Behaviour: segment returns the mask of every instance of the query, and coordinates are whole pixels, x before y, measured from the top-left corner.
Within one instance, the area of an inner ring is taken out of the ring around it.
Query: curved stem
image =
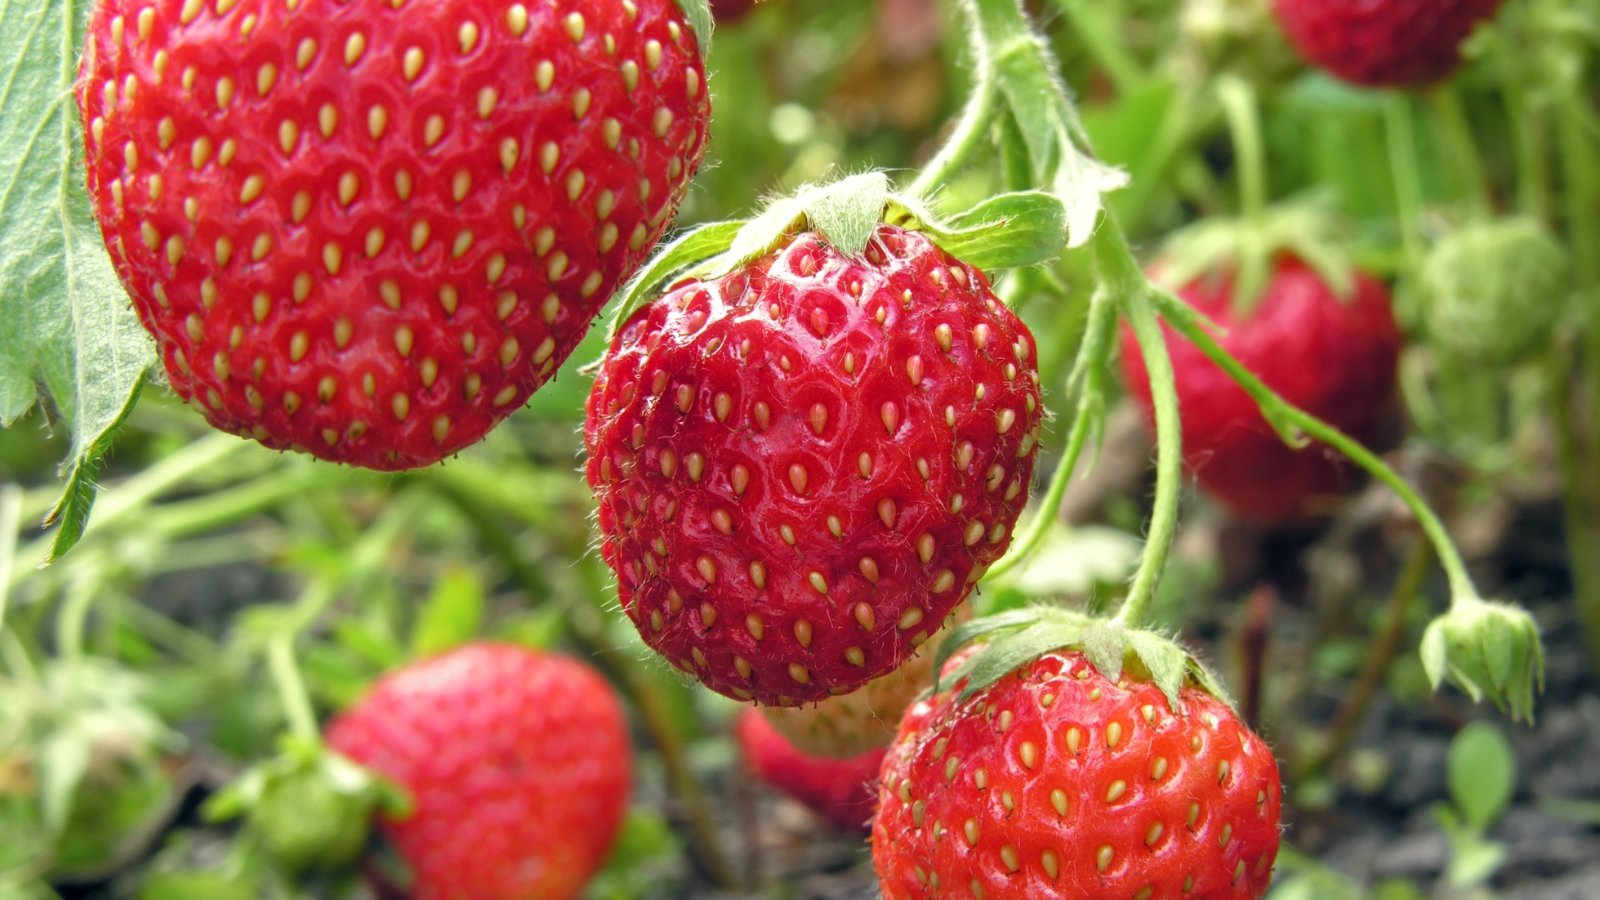
[[[910,196],[924,198],[945,185],[967,162],[983,143],[1001,110],[999,90],[994,83],[992,68],[985,59],[979,59],[978,74],[974,91],[955,128],[937,153],[922,169],[906,191]]]
[[[292,733],[295,737],[312,742],[318,741],[320,733],[309,697],[295,657],[293,632],[285,632],[273,637],[268,646],[268,664]]]
[[[1477,219],[1486,219],[1492,215],[1494,204],[1493,188],[1459,97],[1451,85],[1445,84],[1428,93],[1428,100],[1440,128],[1442,139],[1453,157],[1469,201],[1471,212]]]
[[[1407,266],[1413,272],[1420,270],[1424,257],[1422,243],[1424,194],[1417,160],[1413,119],[1409,96],[1395,92],[1387,100],[1385,107],[1386,126],[1385,130],[1391,172],[1394,184],[1398,223]]]
[[[1115,618],[1120,624],[1132,628],[1142,625],[1148,615],[1176,533],[1182,482],[1182,428],[1179,416],[1176,380],[1165,338],[1151,300],[1161,294],[1149,285],[1114,221],[1107,221],[1094,241],[1103,285],[1117,296],[1120,309],[1132,329],[1146,367],[1152,395],[1156,436],[1157,472],[1154,501],[1144,551],[1126,600]]]
[[[1108,364],[1114,341],[1117,312],[1116,298],[1108,291],[1102,289],[1095,292],[1090,301],[1089,322],[1069,383],[1077,388],[1078,400],[1073,423],[1062,459],[1053,474],[1046,493],[1026,529],[1018,536],[1007,553],[991,567],[986,577],[1000,577],[1027,560],[1040,546],[1057,520],[1060,507],[1090,433],[1096,430],[1102,416],[1103,399],[1102,374]]]
[[[1194,310],[1164,291],[1152,290],[1150,294],[1162,318],[1177,331],[1196,345],[1209,360],[1228,374],[1257,404],[1268,421],[1281,431],[1288,427],[1336,450],[1395,492],[1416,518],[1421,529],[1433,545],[1450,584],[1452,606],[1479,600],[1479,595],[1462,558],[1442,522],[1411,485],[1375,454],[1339,430],[1286,401],[1224,350],[1203,326]]]

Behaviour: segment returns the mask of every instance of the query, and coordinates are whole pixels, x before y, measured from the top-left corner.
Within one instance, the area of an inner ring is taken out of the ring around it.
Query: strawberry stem
[[[1251,84],[1236,76],[1225,76],[1218,79],[1216,89],[1228,123],[1235,154],[1241,205],[1241,215],[1244,225],[1239,235],[1239,261],[1232,302],[1233,311],[1240,317],[1246,316],[1257,302],[1266,282],[1269,265],[1266,229],[1266,212],[1268,196],[1265,156],[1255,92]]]
[[[1451,84],[1447,83],[1429,91],[1427,98],[1443,141],[1454,159],[1460,180],[1467,196],[1471,214],[1476,219],[1482,220],[1493,216],[1494,202],[1493,189],[1459,96]]]
[[[906,189],[906,193],[915,198],[928,198],[952,179],[985,142],[1000,113],[1000,94],[995,82],[992,62],[988,59],[987,48],[979,42],[974,43],[976,82],[971,97],[950,135],[932,159],[927,162],[916,178]]]
[[[1437,552],[1450,586],[1452,608],[1480,601],[1480,597],[1463,560],[1442,522],[1411,485],[1374,453],[1333,426],[1289,403],[1225,351],[1202,325],[1199,316],[1192,308],[1167,292],[1153,289],[1148,292],[1162,318],[1187,339],[1252,397],[1268,420],[1291,428],[1339,452],[1395,492],[1416,518],[1420,527]]]
[[[1115,620],[1126,628],[1137,628],[1145,622],[1176,533],[1183,476],[1182,461],[1182,428],[1179,416],[1176,380],[1164,334],[1151,301],[1159,292],[1150,287],[1114,221],[1105,222],[1095,242],[1103,286],[1119,298],[1119,306],[1133,332],[1146,366],[1151,390],[1157,445],[1157,472],[1155,495],[1144,551],[1126,599]]]
[[[1415,273],[1421,269],[1425,255],[1421,240],[1423,229],[1423,188],[1417,160],[1414,125],[1409,95],[1397,92],[1390,95],[1385,104],[1387,146],[1395,193],[1398,227],[1408,270]]]
[[[285,630],[271,639],[268,645],[267,657],[270,670],[292,734],[297,738],[311,742],[319,741],[319,731],[308,693],[299,669],[294,648],[294,633]]]

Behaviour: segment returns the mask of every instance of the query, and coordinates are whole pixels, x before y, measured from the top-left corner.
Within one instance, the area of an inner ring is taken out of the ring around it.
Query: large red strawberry
[[[219,428],[338,461],[390,470],[430,464],[478,440],[554,374],[618,284],[640,264],[671,218],[704,149],[709,104],[700,52],[674,0],[213,0],[101,0],[93,12],[76,90],[86,132],[88,186],[114,262],[141,319],[157,339],[172,387]]]
[[[471,645],[392,673],[328,728],[330,746],[405,787],[415,802],[408,818],[384,821],[384,829],[413,869],[413,897],[512,900],[576,897],[605,860],[625,812],[630,786],[630,741],[620,705],[606,681],[588,667],[570,659],[506,645]]]
[[[1247,312],[1237,312],[1231,278],[1202,278],[1180,288],[1179,296],[1222,328],[1216,339],[1241,363],[1288,400],[1364,442],[1379,438],[1393,412],[1396,370],[1401,339],[1384,285],[1357,273],[1352,297],[1340,298],[1316,271],[1290,256],[1280,256],[1264,292]],[[1288,521],[1313,517],[1335,505],[1360,480],[1357,468],[1320,444],[1295,450],[1284,443],[1245,392],[1189,342],[1175,339],[1167,328],[1167,342],[1176,374],[1185,464],[1202,487],[1241,516],[1264,521]],[[1147,372],[1131,331],[1123,332],[1122,357],[1126,385],[1149,414],[1151,403]]]
[[[1050,652],[962,700],[959,685],[913,707],[883,764],[872,856],[886,899],[950,895],[989,898],[1258,898],[1266,893],[1280,839],[1281,785],[1273,753],[1223,702],[1195,687],[1184,687],[1176,713],[1160,689],[1128,672],[1117,682],[1104,677],[1078,650]]]
[[[1343,80],[1370,87],[1420,87],[1446,79],[1460,66],[1460,45],[1479,22],[1493,17],[1503,0],[1274,0],[1275,13],[1288,37],[1311,62]]]
[[[756,709],[746,709],[735,721],[735,734],[747,766],[763,782],[802,803],[841,829],[866,831],[877,802],[877,779],[885,751],[881,747],[844,759],[809,755],[792,745]]]
[[[790,705],[847,692],[898,667],[940,624],[1005,549],[1029,488],[1042,414],[1033,340],[1025,325],[996,299],[982,273],[945,253],[921,233],[881,225],[861,256],[849,259],[815,233],[794,235],[767,255],[721,278],[684,284],[634,315],[618,333],[588,400],[587,477],[598,499],[603,556],[618,574],[621,604],[649,645],[717,692],[772,705]]]

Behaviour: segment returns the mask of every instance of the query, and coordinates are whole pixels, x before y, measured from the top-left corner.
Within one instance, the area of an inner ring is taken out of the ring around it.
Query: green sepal
[[[1260,302],[1273,257],[1288,252],[1309,266],[1342,302],[1353,298],[1355,291],[1355,267],[1343,224],[1328,211],[1326,198],[1319,195],[1288,202],[1268,210],[1258,224],[1245,219],[1210,218],[1174,232],[1163,246],[1156,275],[1162,283],[1177,287],[1207,277],[1235,276],[1232,310],[1236,316],[1246,315]]]
[[[1023,666],[1052,651],[1077,649],[1107,678],[1116,681],[1129,673],[1160,688],[1174,712],[1181,713],[1180,693],[1187,684],[1207,692],[1232,707],[1235,703],[1213,672],[1173,639],[1153,631],[1129,629],[1115,620],[1098,619],[1060,607],[1038,606],[1013,610],[972,620],[955,627],[935,653],[934,694],[949,684],[962,684],[959,698],[965,700]],[[977,642],[982,645],[951,672],[945,672],[946,663],[964,648]]]
[[[711,48],[714,28],[714,18],[710,6],[710,0],[675,0],[693,32],[696,38],[703,61],[708,60]]]
[[[888,222],[924,232],[946,252],[979,269],[989,271],[1037,266],[1054,260],[1065,247],[1067,239],[1067,209],[1057,196],[1040,190],[998,195],[941,223],[911,198],[891,196]]]
[[[1533,723],[1536,694],[1544,690],[1545,655],[1536,624],[1528,613],[1515,605],[1486,601],[1475,597],[1456,600],[1448,612],[1436,618],[1426,630],[1419,650],[1426,674],[1436,691],[1448,679],[1477,703],[1486,699],[1514,719]]]
[[[856,257],[863,253],[880,223],[884,222],[884,213],[890,197],[889,180],[883,172],[874,171],[850,177],[826,186],[806,188],[799,197],[805,217],[816,231],[845,256]]]
[[[685,274],[688,270],[725,251],[746,223],[731,221],[702,225],[689,230],[659,249],[647,264],[637,271],[616,295],[617,309],[607,341],[608,345],[617,332],[637,310],[652,300],[664,285]]]

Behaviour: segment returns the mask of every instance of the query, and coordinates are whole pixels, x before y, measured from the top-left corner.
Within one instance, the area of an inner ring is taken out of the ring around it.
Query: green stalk
[[[1154,502],[1144,550],[1127,598],[1116,617],[1116,622],[1133,629],[1145,623],[1175,537],[1183,479],[1182,456],[1182,428],[1179,416],[1176,380],[1166,342],[1151,302],[1159,293],[1149,286],[1115,224],[1109,221],[1102,226],[1103,237],[1096,241],[1103,282],[1118,295],[1120,308],[1135,334],[1148,375],[1153,401],[1157,451],[1157,474]]]
[[[268,647],[268,663],[292,734],[297,738],[312,743],[320,740],[320,732],[310,699],[295,656],[293,633],[286,632],[272,637]]]
[[[1443,141],[1454,160],[1473,217],[1482,220],[1491,218],[1494,207],[1494,192],[1470,125],[1458,95],[1451,85],[1445,84],[1429,92],[1427,96]]]
[[[1235,310],[1243,314],[1255,305],[1267,281],[1269,264],[1265,230],[1268,189],[1264,147],[1255,92],[1248,82],[1235,76],[1225,76],[1217,80],[1216,88],[1228,122],[1237,162],[1242,217],[1245,224],[1241,237],[1240,258],[1232,303]]]
[[[1033,517],[1006,554],[989,569],[986,577],[997,578],[1011,571],[1031,557],[1042,543],[1054,524],[1085,444],[1102,417],[1104,398],[1103,378],[1114,344],[1117,320],[1117,302],[1112,293],[1103,287],[1091,296],[1088,326],[1069,380],[1078,397],[1073,424],[1063,456]]]
[[[1290,404],[1225,351],[1202,324],[1199,315],[1190,307],[1164,291],[1152,290],[1150,294],[1162,318],[1177,331],[1196,345],[1209,360],[1220,368],[1253,398],[1267,420],[1282,433],[1300,433],[1339,452],[1395,492],[1412,513],[1437,554],[1449,582],[1453,607],[1481,599],[1461,556],[1440,519],[1409,484],[1375,454],[1333,426]]]
[[[1000,112],[1000,96],[995,81],[992,64],[981,50],[975,62],[976,80],[973,93],[952,133],[937,153],[923,168],[917,177],[907,189],[907,194],[913,197],[925,198],[946,185],[983,145]]]
[[[1422,243],[1424,191],[1417,160],[1414,127],[1410,98],[1406,94],[1395,92],[1387,100],[1385,106],[1386,126],[1385,130],[1395,195],[1398,222],[1407,268],[1414,273],[1422,268],[1425,254]]]

